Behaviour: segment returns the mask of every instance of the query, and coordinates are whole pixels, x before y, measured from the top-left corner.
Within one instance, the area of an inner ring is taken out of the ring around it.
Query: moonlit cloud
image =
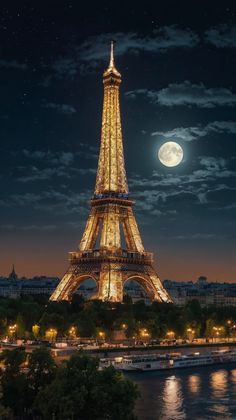
[[[212,28],[205,32],[205,40],[210,43],[219,48],[235,48],[236,46],[236,25],[231,26],[227,24],[222,24]]]
[[[235,194],[236,188],[230,184],[230,180],[236,177],[236,171],[228,170],[228,162],[222,158],[217,158],[210,156],[201,156],[196,163],[196,169],[188,174],[173,174],[169,173],[165,174],[153,171],[152,176],[144,178],[137,174],[132,176],[129,183],[132,193],[137,201],[136,203],[137,211],[143,215],[146,214],[145,221],[152,221],[155,214],[163,215],[168,214],[174,216],[178,215],[182,202],[203,205],[201,206],[212,205],[209,208],[215,209],[223,194]]]
[[[170,138],[174,140],[180,140],[189,142],[206,136],[212,133],[217,133],[236,134],[236,122],[232,121],[216,121],[208,123],[205,127],[201,125],[189,127],[178,127],[168,131],[156,131],[151,134],[153,136],[159,135],[165,138]]]
[[[194,127],[178,127],[168,131],[156,131],[151,134],[153,136],[159,135],[165,138],[169,138],[174,140],[178,140],[191,141],[198,139],[199,137],[203,137],[207,135],[208,132],[207,129],[198,126]]]
[[[236,104],[236,95],[229,88],[207,88],[203,83],[193,84],[189,81],[186,81],[182,83],[170,83],[167,88],[164,88],[158,91],[152,91],[145,89],[139,89],[126,92],[126,97],[132,99],[136,99],[136,97],[141,96],[145,97],[151,103],[166,107],[181,106],[196,106],[202,108],[213,108],[217,106],[232,106]]]

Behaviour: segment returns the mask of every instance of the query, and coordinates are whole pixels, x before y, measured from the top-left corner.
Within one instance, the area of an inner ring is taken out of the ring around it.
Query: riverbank
[[[119,347],[104,347],[100,348],[82,349],[86,352],[96,354],[101,354],[107,353],[108,356],[115,353],[117,354],[132,353],[148,352],[159,351],[165,351],[185,349],[190,349],[205,348],[232,347],[236,347],[236,342],[215,342],[211,343],[190,343],[174,345],[163,345],[141,346]]]

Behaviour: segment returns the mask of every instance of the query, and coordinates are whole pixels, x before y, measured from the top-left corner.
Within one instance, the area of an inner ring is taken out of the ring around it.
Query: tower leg
[[[155,293],[155,297],[154,299],[159,301],[168,303],[172,302],[172,301],[168,293],[164,288],[156,272],[152,267],[150,270],[149,268],[149,277],[154,287]]]
[[[99,284],[98,298],[104,300],[115,302],[123,302],[123,287],[122,274],[115,264],[110,263],[110,264],[105,263],[101,268]]]
[[[69,300],[70,299],[69,290],[72,283],[73,285],[74,274],[71,272],[67,272],[63,277],[59,284],[53,293],[50,298],[51,301],[65,300]]]

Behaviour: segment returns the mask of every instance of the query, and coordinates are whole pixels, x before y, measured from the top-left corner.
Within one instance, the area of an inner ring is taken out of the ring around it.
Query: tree
[[[214,320],[210,318],[211,319],[207,319],[206,322],[205,336],[208,338],[211,337],[213,337],[213,329],[215,325],[215,324]]]
[[[4,373],[6,373],[12,375],[17,375],[20,371],[20,369],[23,364],[26,360],[26,353],[24,349],[20,348],[15,348],[17,349],[10,350],[6,349],[1,353],[0,358],[0,359],[3,363],[5,367],[5,369]]]
[[[44,419],[71,420],[69,419],[92,420],[97,420],[108,419],[115,420],[130,420],[134,419],[133,412],[134,404],[138,394],[137,387],[131,382],[124,379],[120,373],[116,372],[114,368],[110,367],[101,371],[98,370],[98,360],[85,355],[75,354],[71,358],[66,365],[59,368],[56,377],[50,385],[40,391],[36,400],[35,406]]]
[[[33,390],[33,393],[36,395],[40,389],[51,383],[52,380],[54,379],[56,367],[54,360],[51,355],[50,351],[46,348],[43,347],[36,349],[29,355],[28,364],[28,372],[27,376],[30,382],[30,386]]]
[[[12,411],[8,408],[6,408],[3,404],[3,397],[2,386],[0,383],[0,419],[5,420],[12,420],[13,418]]]
[[[25,332],[25,325],[22,315],[19,313],[16,320],[17,330],[16,328],[17,337],[20,338],[24,338]]]
[[[87,314],[83,312],[82,311],[78,318],[77,328],[78,332],[78,335],[81,337],[92,337],[96,335],[96,326],[92,318],[85,315]]]
[[[3,402],[5,407],[9,407],[15,415],[19,416],[26,412],[30,407],[32,403],[31,393],[29,389],[27,379],[25,374],[21,370],[22,366],[26,359],[26,354],[24,350],[20,349],[15,349],[13,350],[5,350],[2,352],[1,359],[5,366],[5,370],[1,372],[1,380],[3,396]]]

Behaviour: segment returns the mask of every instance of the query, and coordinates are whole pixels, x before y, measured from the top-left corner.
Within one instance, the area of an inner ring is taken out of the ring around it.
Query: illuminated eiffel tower
[[[70,300],[73,294],[84,280],[90,278],[94,279],[97,285],[98,292],[95,298],[109,301],[122,302],[125,282],[134,278],[143,288],[151,300],[166,302],[172,301],[162,284],[153,266],[153,253],[145,252],[132,208],[134,203],[129,196],[124,160],[119,101],[119,87],[121,83],[121,76],[115,66],[112,42],[111,47],[110,63],[103,75],[104,93],[100,152],[95,190],[91,203],[91,209],[85,229],[78,250],[70,253],[70,267],[49,299],[54,301],[65,300]],[[121,232],[123,231],[125,245],[122,248]]]

